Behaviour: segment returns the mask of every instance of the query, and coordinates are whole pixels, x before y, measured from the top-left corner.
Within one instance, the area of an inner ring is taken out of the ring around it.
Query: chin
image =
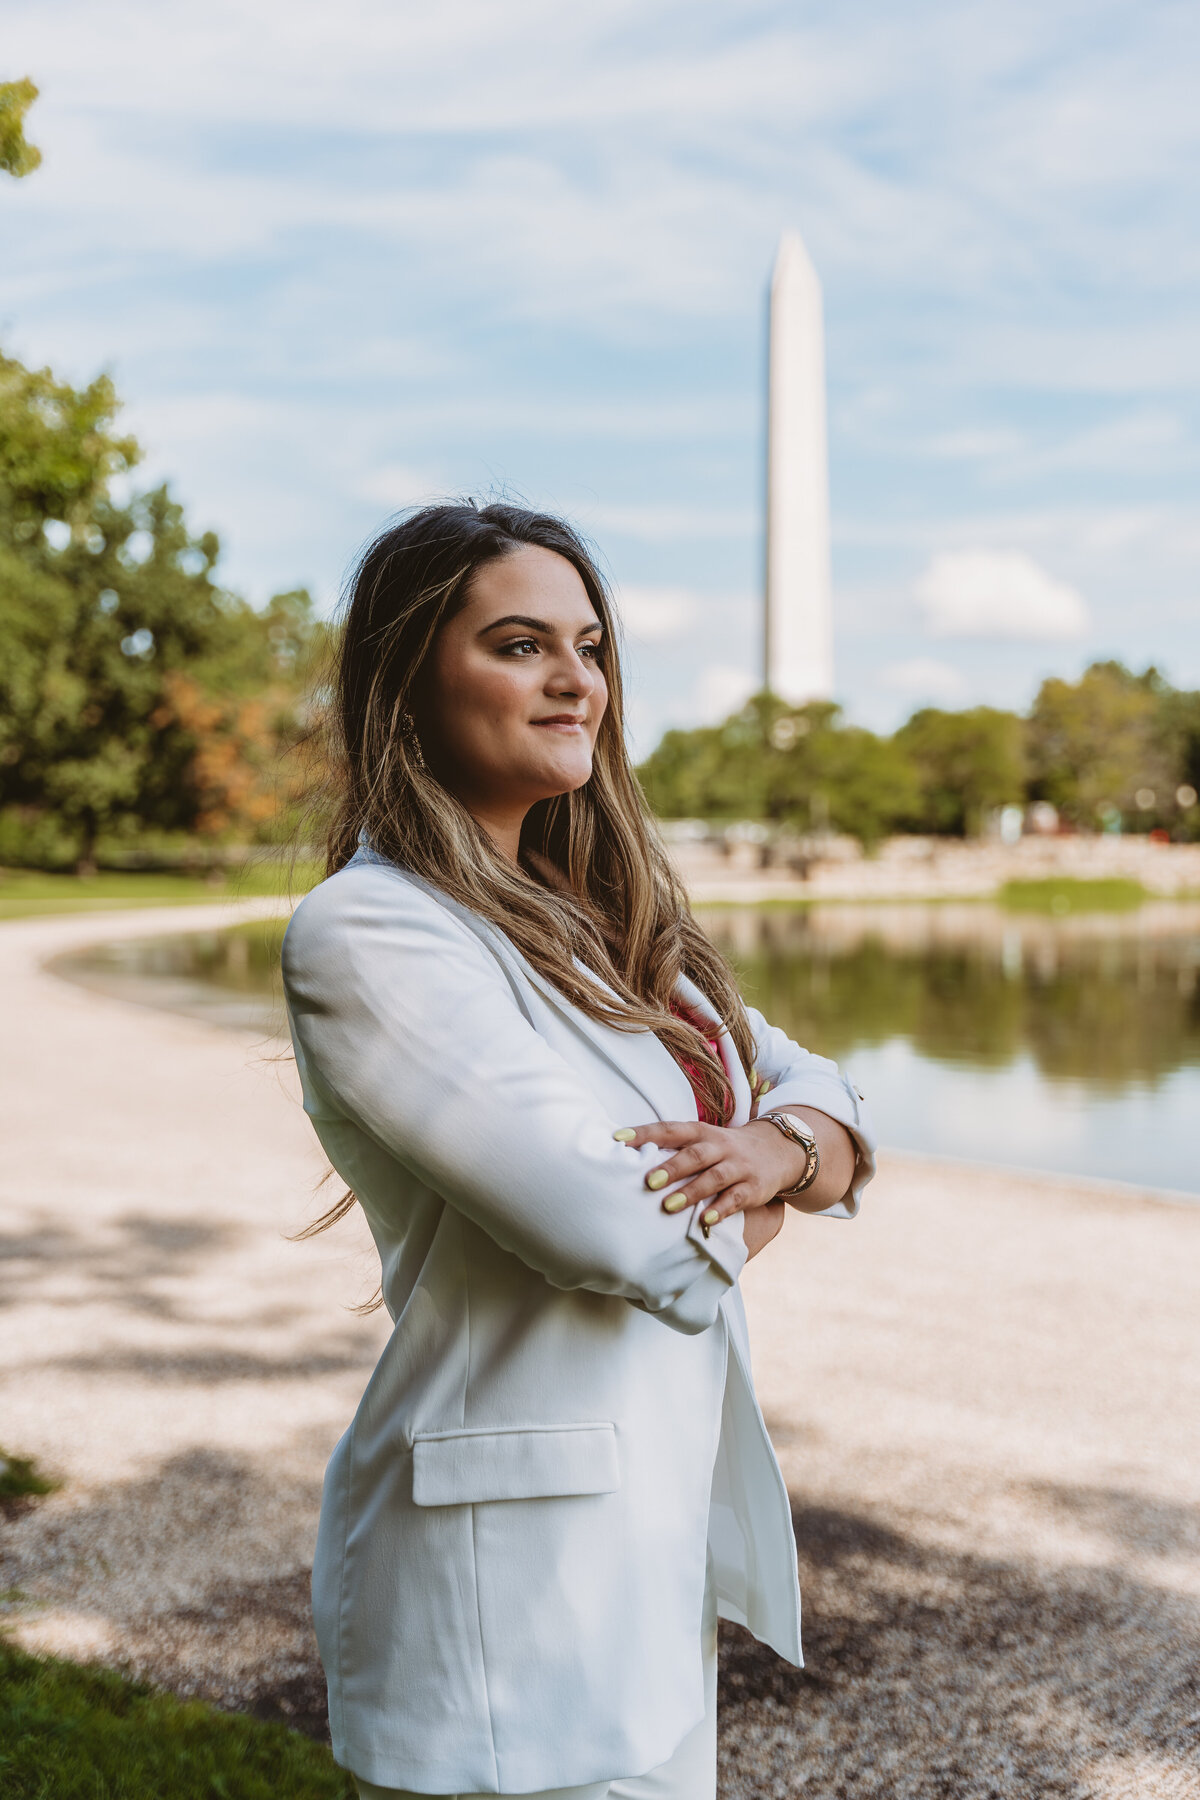
[[[592,761],[590,757],[586,761],[580,760],[548,770],[543,770],[544,797],[548,799],[577,790],[587,784],[592,774]]]

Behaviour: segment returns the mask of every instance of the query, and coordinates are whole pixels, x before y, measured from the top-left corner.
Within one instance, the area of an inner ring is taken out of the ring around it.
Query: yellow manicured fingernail
[[[772,1084],[768,1080],[764,1080],[760,1086],[759,1091],[760,1096],[767,1093],[770,1089]]]
[[[755,1065],[750,1072],[750,1081],[752,1088],[757,1082],[757,1069]]]
[[[667,1184],[669,1178],[665,1169],[659,1168],[652,1171],[646,1178],[646,1185],[651,1189],[656,1190],[661,1188]]]
[[[663,1201],[663,1211],[670,1213],[675,1213],[682,1209],[687,1203],[687,1196],[683,1194],[676,1194]]]
[[[612,1135],[615,1140],[619,1142],[626,1143],[631,1142],[636,1135],[634,1128],[622,1128],[615,1131]]]
[[[702,1215],[702,1223],[710,1226],[718,1222],[720,1218],[719,1211],[715,1208],[710,1208]]]

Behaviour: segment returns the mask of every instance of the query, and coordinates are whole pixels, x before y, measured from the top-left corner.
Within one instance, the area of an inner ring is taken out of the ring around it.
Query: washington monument
[[[767,456],[766,554],[763,687],[791,705],[833,696],[832,618],[824,350],[821,288],[800,236],[788,231],[781,239],[770,288]]]

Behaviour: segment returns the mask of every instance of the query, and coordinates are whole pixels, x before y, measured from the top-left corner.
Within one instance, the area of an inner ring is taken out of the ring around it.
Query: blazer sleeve
[[[687,1334],[707,1329],[747,1258],[739,1220],[724,1221],[705,1239],[689,1232],[690,1214],[667,1215],[660,1201],[675,1185],[653,1194],[644,1187],[645,1172],[665,1158],[655,1145],[633,1149],[612,1139],[617,1127],[579,1070],[555,1051],[523,1014],[500,965],[478,938],[432,897],[394,875],[374,868],[347,870],[325,882],[301,903],[285,936],[282,961],[286,999],[309,1113],[350,1119],[443,1199],[556,1286],[619,1295]]]
[[[855,1170],[846,1196],[813,1216],[852,1218],[857,1214],[863,1190],[876,1171],[876,1138],[864,1100],[847,1075],[834,1062],[799,1047],[782,1029],[770,1025],[758,1010],[747,1007],[747,1014],[755,1040],[757,1073],[772,1084],[763,1102],[763,1109],[786,1106],[805,1105],[824,1112],[845,1126],[855,1141],[857,1153]]]

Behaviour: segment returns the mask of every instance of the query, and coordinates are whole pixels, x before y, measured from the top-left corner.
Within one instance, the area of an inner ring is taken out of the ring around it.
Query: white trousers
[[[603,1783],[544,1791],[515,1797],[511,1800],[716,1800],[717,1638],[716,1594],[710,1568],[705,1594],[703,1629],[703,1648],[706,1709],[704,1719],[687,1735],[667,1762],[644,1774]],[[437,1797],[413,1794],[409,1791],[380,1787],[355,1777],[361,1800],[495,1800],[495,1796],[484,1794],[463,1794]]]

